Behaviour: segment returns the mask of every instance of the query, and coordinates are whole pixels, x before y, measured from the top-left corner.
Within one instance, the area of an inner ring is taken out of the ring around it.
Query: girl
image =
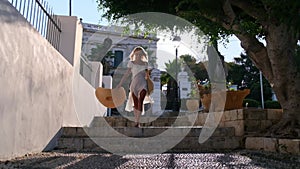
[[[139,46],[134,48],[130,55],[129,54],[130,60],[127,66],[128,68],[126,72],[123,76],[120,82],[117,87],[121,87],[125,79],[127,79],[130,74],[132,73],[132,80],[130,86],[129,100],[127,103],[125,110],[130,111],[132,110],[132,105],[129,103],[132,103],[131,98],[133,101],[133,107],[135,119],[135,127],[140,127],[140,122],[139,124],[141,114],[143,110],[143,106],[145,98],[148,97],[147,78],[150,78],[148,70],[148,57],[147,52],[141,47]]]

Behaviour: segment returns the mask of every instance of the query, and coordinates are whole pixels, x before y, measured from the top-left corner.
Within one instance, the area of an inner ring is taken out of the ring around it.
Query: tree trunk
[[[285,25],[279,25],[269,24],[267,30],[268,34],[266,36],[266,47],[263,47],[258,41],[253,44],[253,38],[246,35],[236,35],[242,41],[242,46],[246,51],[248,55],[254,63],[262,72],[271,85],[283,109],[283,118],[278,124],[274,126],[269,130],[273,136],[282,137],[300,137],[300,90],[299,86],[300,82],[300,72],[297,71],[297,66],[295,53],[297,41],[297,38],[295,33]]]

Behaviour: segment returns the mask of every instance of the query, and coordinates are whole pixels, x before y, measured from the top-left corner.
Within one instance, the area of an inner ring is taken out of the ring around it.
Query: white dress
[[[128,100],[125,109],[127,111],[133,111],[134,101],[133,103],[132,92],[133,92],[136,97],[139,97],[141,95],[139,94],[143,89],[147,91],[147,82],[145,76],[146,78],[146,71],[144,70],[148,69],[148,65],[146,62],[145,65],[134,64],[132,61],[129,61],[127,67],[132,69],[131,70],[132,76],[132,80],[130,86],[130,91],[128,96]],[[146,95],[146,96],[143,103],[145,104],[148,103],[153,103],[153,102],[150,96]],[[144,112],[144,105],[143,108],[142,115]]]

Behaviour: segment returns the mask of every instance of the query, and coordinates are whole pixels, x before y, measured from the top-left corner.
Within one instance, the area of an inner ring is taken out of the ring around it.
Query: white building
[[[128,57],[131,51],[137,46],[141,46],[145,48],[149,55],[149,64],[155,68],[157,67],[156,60],[157,41],[160,40],[153,35],[145,38],[143,35],[136,36],[132,35],[124,35],[124,28],[115,26],[104,26],[93,24],[83,23],[83,37],[82,41],[83,57],[87,58],[88,55],[91,54],[91,49],[103,44],[105,39],[109,39],[112,43],[110,48],[106,52],[111,51],[115,57],[111,61],[112,67],[122,66],[122,67],[126,66],[128,61]]]

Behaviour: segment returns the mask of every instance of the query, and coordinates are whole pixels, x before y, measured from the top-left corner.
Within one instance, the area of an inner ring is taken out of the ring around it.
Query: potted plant
[[[249,89],[239,90],[232,90],[234,89],[230,88],[231,84],[228,84],[227,87],[225,104],[224,109],[225,110],[241,109],[243,106],[243,101],[246,96],[250,93],[250,91]],[[198,88],[200,92],[200,99],[202,104],[204,108],[204,111],[208,112],[209,110],[212,99],[211,89],[211,85],[212,84],[208,83],[203,85],[199,84],[198,83]],[[218,97],[218,93],[216,93],[217,97],[216,98]],[[222,98],[224,97],[219,97]]]
[[[199,110],[199,106],[200,96],[199,91],[197,87],[197,83],[193,82],[192,81],[191,91],[188,96],[189,96],[189,99],[186,100],[186,106],[188,110],[188,111],[193,112],[197,111]]]
[[[198,83],[198,88],[200,96],[200,101],[201,99],[202,106],[204,109],[204,111],[208,112],[210,106],[211,98],[211,85],[208,81],[208,83],[206,83],[202,85]]]

